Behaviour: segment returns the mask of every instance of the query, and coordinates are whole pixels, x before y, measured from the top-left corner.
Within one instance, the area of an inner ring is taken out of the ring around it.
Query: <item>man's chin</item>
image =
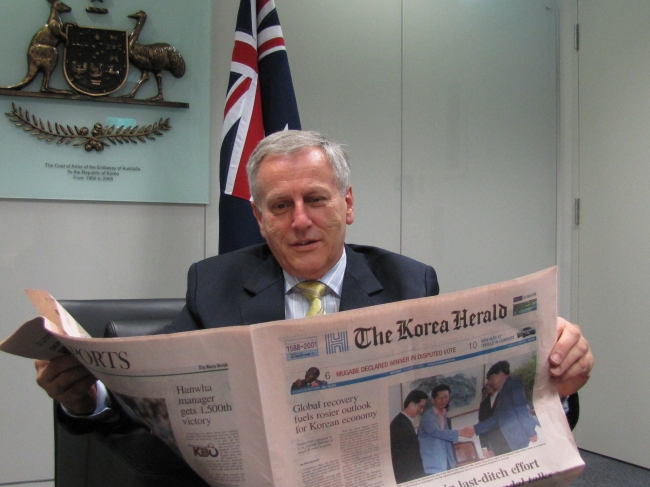
[[[298,259],[290,263],[291,271],[287,270],[291,275],[311,280],[316,280],[322,277],[329,269],[323,270],[325,266],[323,262],[315,262],[308,259]]]

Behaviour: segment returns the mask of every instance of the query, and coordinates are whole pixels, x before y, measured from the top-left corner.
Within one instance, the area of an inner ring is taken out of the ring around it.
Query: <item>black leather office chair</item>
[[[58,422],[55,403],[54,425],[55,433],[55,486],[63,487],[208,487],[206,483],[160,440],[143,427],[124,433],[93,433],[78,435],[71,434]],[[135,300],[60,300],[61,305],[94,337],[134,336],[156,334],[179,314],[185,303],[185,299],[144,299]]]

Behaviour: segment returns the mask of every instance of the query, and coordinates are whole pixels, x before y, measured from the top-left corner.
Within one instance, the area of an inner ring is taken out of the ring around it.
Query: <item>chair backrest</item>
[[[105,336],[106,325],[112,322],[140,322],[144,323],[156,320],[163,320],[170,323],[179,315],[185,303],[185,299],[127,299],[123,300],[59,300],[60,303],[90,335],[96,338]],[[150,334],[144,327],[140,335]],[[139,333],[132,333],[131,336]]]

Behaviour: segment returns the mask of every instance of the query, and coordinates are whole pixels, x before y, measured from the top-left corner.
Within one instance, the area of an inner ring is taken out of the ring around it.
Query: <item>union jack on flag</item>
[[[220,220],[219,254],[263,241],[249,203],[251,197],[245,168],[249,157],[260,140],[273,132],[290,129],[301,129],[284,40],[274,0],[241,0],[238,14],[229,85],[225,103],[220,162],[220,175],[221,193],[219,210]]]

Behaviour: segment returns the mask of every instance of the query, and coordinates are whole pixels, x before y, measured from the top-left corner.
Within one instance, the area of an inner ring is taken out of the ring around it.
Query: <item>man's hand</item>
[[[37,373],[37,384],[45,390],[50,397],[58,401],[72,414],[80,415],[91,414],[95,410],[97,394],[95,383],[96,378],[71,355],[58,357],[50,361],[36,360],[35,365]]]
[[[578,326],[570,323],[562,318],[558,317],[557,322],[557,341],[552,350],[549,358],[551,378],[557,384],[559,395],[567,396],[576,392],[587,382],[594,363],[594,359],[587,341],[583,336]]]
[[[475,434],[474,429],[472,426],[468,426],[463,428],[459,431],[459,436],[465,437],[468,438],[472,438]]]

